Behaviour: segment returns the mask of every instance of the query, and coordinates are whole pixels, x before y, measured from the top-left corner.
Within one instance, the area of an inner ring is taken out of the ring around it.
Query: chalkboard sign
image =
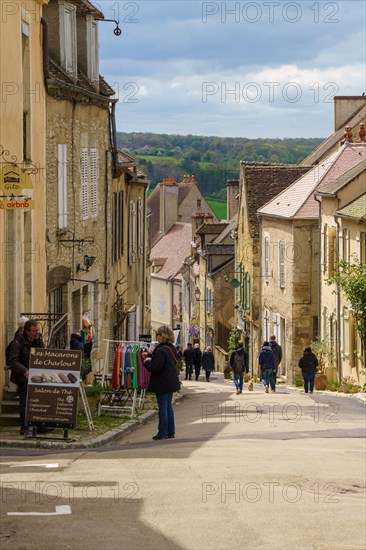
[[[75,428],[77,419],[77,405],[80,383],[80,374],[82,351],[35,348],[31,348],[26,411],[26,421],[29,426],[36,426],[70,428]]]

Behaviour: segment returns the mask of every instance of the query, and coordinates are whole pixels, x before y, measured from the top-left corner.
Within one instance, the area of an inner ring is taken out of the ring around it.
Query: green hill
[[[214,199],[226,199],[226,179],[239,179],[240,161],[269,162],[295,164],[300,162],[307,156],[322,142],[324,138],[266,139],[227,138],[186,135],[176,135],[145,133],[128,133],[118,132],[118,144],[120,148],[134,155],[137,159],[141,168],[149,176],[152,188],[165,177],[171,177],[180,182],[184,174],[194,175],[203,194]]]

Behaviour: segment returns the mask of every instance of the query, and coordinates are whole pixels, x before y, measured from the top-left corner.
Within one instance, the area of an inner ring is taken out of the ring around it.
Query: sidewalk
[[[156,419],[158,414],[158,410],[150,410],[141,414],[136,418],[125,421],[119,425],[99,435],[93,435],[93,431],[87,432],[84,437],[72,441],[52,440],[52,433],[48,439],[40,437],[36,439],[28,439],[19,435],[19,426],[4,427],[0,427],[0,447],[12,448],[39,449],[76,449],[95,448],[108,445],[119,439],[124,435],[149,422]],[[348,394],[339,392],[323,391],[316,391],[313,395],[327,395],[332,396],[354,398],[362,401],[366,404],[366,393]],[[183,385],[181,391],[174,396],[174,403],[178,403],[184,399],[189,398],[191,393],[196,391],[194,381],[191,382],[188,387]],[[214,372],[215,381],[226,393],[229,388],[236,394],[232,380],[225,380],[222,373]],[[279,383],[278,390],[282,389],[289,393],[300,394],[305,392],[295,387]],[[262,384],[255,384],[254,392],[260,392],[262,388]],[[58,430],[53,436],[62,436],[62,431]],[[247,392],[245,383],[244,391],[249,394],[252,392]],[[202,374],[199,382],[203,382]]]
[[[43,438],[41,435],[35,439],[31,439],[19,435],[19,426],[0,426],[0,447],[12,448],[45,449],[72,449],[95,448],[108,445],[114,441],[120,438],[125,434],[148,422],[157,418],[158,409],[145,411],[136,418],[128,420],[115,427],[103,433],[93,437],[93,431],[87,432],[83,438],[69,441],[57,440],[52,440],[52,437],[62,437],[63,430],[58,429],[47,438]],[[185,398],[186,394],[183,387],[180,393],[175,394],[173,401],[175,403],[180,401]]]

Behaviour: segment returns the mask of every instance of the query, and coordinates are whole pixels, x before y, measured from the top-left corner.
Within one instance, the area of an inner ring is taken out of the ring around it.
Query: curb
[[[111,443],[140,426],[147,423],[158,416],[158,410],[151,410],[141,414],[138,419],[131,419],[122,425],[100,435],[92,439],[85,441],[80,440],[67,442],[61,441],[54,441],[38,439],[34,440],[0,440],[0,448],[17,448],[40,449],[87,449],[105,446]],[[186,394],[181,394],[173,397],[173,404],[181,401],[186,398]]]
[[[366,405],[366,393],[362,392],[354,393],[348,393],[326,390],[314,390],[314,395],[318,394],[319,395],[330,395],[340,397],[355,398],[365,403]],[[292,389],[299,392],[303,392],[303,390],[301,390],[295,387],[291,386],[286,386],[287,389]]]

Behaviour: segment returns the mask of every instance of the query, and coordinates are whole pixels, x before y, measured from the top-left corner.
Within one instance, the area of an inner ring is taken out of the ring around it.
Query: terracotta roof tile
[[[180,271],[186,258],[190,255],[191,251],[192,229],[191,224],[187,223],[175,223],[172,227],[156,244],[151,250],[150,257],[155,263],[155,257],[160,266],[165,261],[163,266],[160,271],[151,276],[162,279],[170,279],[168,278],[182,279]]]
[[[357,163],[361,162],[364,157],[366,149],[366,144],[352,144],[346,143],[340,149],[333,153],[299,179],[268,203],[258,210],[259,214],[277,217],[292,218],[317,218],[318,214],[318,205],[314,197],[314,191],[321,185],[332,182],[345,173]]]
[[[366,220],[366,193],[365,193],[341,209],[336,212],[342,217],[353,218],[359,220]]]
[[[322,183],[317,189],[317,193],[322,194],[327,194],[334,195],[357,176],[366,170],[366,158],[346,172],[335,180]]]
[[[53,59],[49,59],[49,72],[51,77],[58,81],[71,87],[76,86],[88,93],[96,94],[96,95],[108,97],[114,95],[114,91],[105,80],[102,76],[99,76],[99,93],[95,88],[89,79],[80,71],[78,71],[78,75],[76,81],[71,78],[66,71],[61,68]]]
[[[323,142],[307,157],[302,161],[301,165],[314,165],[318,161],[328,155],[330,150],[340,143],[342,139],[344,132],[344,126],[330,136]],[[360,122],[366,120],[366,106],[364,106],[349,120],[350,121],[343,126],[348,125],[353,129],[358,126]]]

